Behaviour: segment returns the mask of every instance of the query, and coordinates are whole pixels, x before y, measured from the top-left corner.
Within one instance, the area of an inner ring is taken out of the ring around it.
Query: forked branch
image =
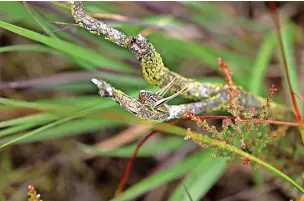
[[[93,18],[85,12],[82,2],[76,1],[78,2],[70,2],[72,15],[78,24],[94,34],[103,35],[108,40],[122,47],[126,48],[134,54],[141,64],[144,78],[152,85],[162,88],[166,86],[173,80],[175,80],[169,90],[172,93],[176,93],[182,91],[181,95],[187,98],[198,102],[187,104],[173,106],[169,106],[168,112],[161,112],[153,110],[149,111],[146,105],[144,105],[136,99],[132,99],[122,92],[113,88],[115,92],[113,99],[119,103],[124,108],[139,117],[147,120],[156,121],[166,121],[186,117],[189,110],[195,114],[217,111],[221,110],[225,110],[228,103],[229,98],[227,95],[229,89],[228,85],[206,83],[197,81],[193,79],[186,78],[170,70],[164,66],[161,56],[147,39],[141,35],[135,36],[128,36],[122,32],[109,26],[103,22]],[[263,98],[255,96],[243,90],[240,86],[236,87],[241,91],[238,97],[241,104],[247,109],[255,107],[259,112],[267,101]],[[278,104],[274,103],[269,113],[271,114],[275,114],[276,118],[280,120],[286,119],[286,115],[290,116],[290,109]],[[99,83],[107,83],[100,80]],[[103,89],[99,87],[102,91]]]

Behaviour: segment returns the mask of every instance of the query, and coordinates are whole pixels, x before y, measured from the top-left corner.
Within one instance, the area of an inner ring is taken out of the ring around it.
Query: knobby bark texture
[[[202,82],[189,78],[184,77],[172,71],[165,67],[161,57],[154,47],[146,38],[141,35],[133,36],[128,36],[122,32],[109,26],[103,22],[88,15],[85,10],[82,2],[74,2],[70,2],[72,15],[77,24],[83,27],[93,34],[102,35],[108,40],[122,47],[127,49],[134,54],[141,64],[144,77],[149,84],[162,88],[168,85],[174,78],[175,80],[172,86],[169,90],[172,93],[176,93],[186,88],[181,94],[184,97],[193,100],[193,103],[169,106],[167,111],[160,110],[156,108],[154,110],[150,105],[141,103],[139,100],[130,97],[121,91],[114,88],[109,84],[102,80],[94,79],[93,83],[97,84],[101,94],[107,94],[105,86],[112,89],[112,95],[102,97],[110,97],[114,100],[119,103],[121,107],[132,113],[140,118],[155,122],[162,122],[174,119],[186,118],[189,111],[195,114],[202,114],[217,111],[225,111],[229,101],[228,93],[229,87],[225,84],[214,84]],[[248,109],[255,108],[258,112],[262,110],[263,106],[266,102],[264,98],[253,95],[245,91],[240,87],[237,88],[241,90],[239,96],[239,100],[241,105]],[[289,107],[282,105],[273,103],[269,111],[269,115],[278,120],[294,119],[293,114]]]

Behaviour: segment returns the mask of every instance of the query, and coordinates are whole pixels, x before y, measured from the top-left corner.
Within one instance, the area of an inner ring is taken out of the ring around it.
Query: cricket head
[[[143,90],[140,90],[139,95],[139,101],[142,103],[146,103],[146,102],[154,99],[152,98],[157,96],[152,92]]]

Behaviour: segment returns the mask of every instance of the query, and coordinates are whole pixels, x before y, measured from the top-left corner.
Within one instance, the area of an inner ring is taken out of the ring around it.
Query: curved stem
[[[217,140],[211,138],[206,135],[202,135],[202,134],[190,131],[187,131],[187,137],[191,139],[196,143],[200,145],[205,144],[212,146],[215,146],[228,151],[236,154],[250,159],[250,160],[255,162],[259,164],[272,172],[276,174],[290,183],[298,189],[303,193],[304,193],[304,187],[301,186],[292,179],[282,172],[266,162],[257,158],[254,156],[239,149],[235,147],[221,142]]]

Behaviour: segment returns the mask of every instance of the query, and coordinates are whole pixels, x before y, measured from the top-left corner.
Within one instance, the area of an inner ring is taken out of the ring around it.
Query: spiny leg
[[[170,89],[174,82],[177,78],[176,76],[175,78],[170,81],[165,87],[161,89],[157,92],[155,94],[159,96],[164,96],[169,89]]]
[[[172,95],[166,98],[164,98],[160,100],[159,100],[156,102],[155,103],[153,107],[155,108],[158,107],[163,104],[171,100],[179,95],[188,88],[186,87],[184,87],[184,88]]]

